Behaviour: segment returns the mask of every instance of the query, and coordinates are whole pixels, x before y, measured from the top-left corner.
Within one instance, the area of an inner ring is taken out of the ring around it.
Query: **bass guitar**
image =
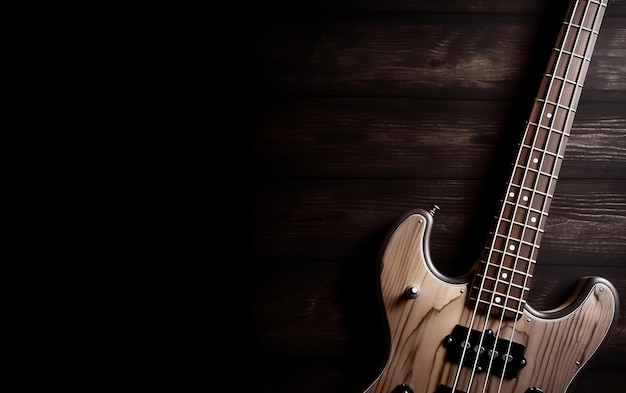
[[[384,242],[380,259],[379,292],[386,323],[388,340],[384,366],[364,392],[372,393],[564,393],[578,374],[606,339],[617,319],[619,298],[613,285],[602,277],[583,277],[567,302],[554,309],[540,312],[526,303],[549,210],[585,78],[608,0],[571,0],[567,12],[530,111],[495,220],[479,259],[463,277],[447,277],[436,270],[429,256],[429,239],[436,208],[411,210],[395,224]]]

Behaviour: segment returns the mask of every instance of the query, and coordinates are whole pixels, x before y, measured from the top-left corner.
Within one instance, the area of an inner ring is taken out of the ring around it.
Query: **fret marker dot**
[[[515,245],[510,245],[509,248],[511,251],[515,250]]]
[[[515,195],[515,193],[514,192],[510,192],[509,195],[509,197],[513,198]]]
[[[496,303],[500,303],[501,302],[501,298],[500,297],[496,297],[495,300]]]
[[[505,272],[502,273],[502,278],[506,279],[508,276],[509,275]]]
[[[531,222],[535,223],[537,221],[536,217],[531,217]]]
[[[547,113],[547,117],[550,118],[552,117],[552,113]]]
[[[528,199],[528,196],[523,196],[522,200],[523,198],[523,201],[528,201],[529,197]]]
[[[538,158],[534,158],[533,161],[533,163],[537,164],[539,161],[539,159]]]

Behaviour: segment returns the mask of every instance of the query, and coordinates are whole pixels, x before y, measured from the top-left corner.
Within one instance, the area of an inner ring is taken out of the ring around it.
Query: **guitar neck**
[[[481,257],[470,297],[471,301],[478,302],[479,309],[487,310],[492,314],[501,315],[503,311],[507,318],[518,318],[522,313],[528,294],[541,240],[566,147],[585,79],[608,0],[597,1],[593,0],[582,1],[572,0],[569,6],[533,104],[506,189],[493,231]]]

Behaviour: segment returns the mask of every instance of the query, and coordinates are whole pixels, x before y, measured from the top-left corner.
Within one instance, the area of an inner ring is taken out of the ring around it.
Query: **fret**
[[[545,123],[538,124],[533,121],[527,123],[527,131],[521,143],[526,146],[530,146],[536,149],[550,151],[561,156],[564,156],[565,143],[560,143],[561,139],[565,141],[569,138],[570,134],[567,130],[573,120],[573,116],[562,117],[560,112],[555,115],[555,121],[557,126],[561,126],[562,130],[553,128],[553,124],[543,124]],[[534,116],[539,109],[534,107],[532,112]]]
[[[572,110],[570,106],[559,103],[544,99],[540,98],[535,98],[535,101],[538,102],[554,106],[559,109],[567,110],[568,111],[573,111]],[[574,110],[573,110],[574,113],[576,111]],[[569,136],[569,135],[570,134],[566,135]]]
[[[570,111],[571,106],[567,105],[573,100],[571,96],[565,97],[557,92],[551,90],[548,99],[540,98],[536,98],[532,109],[530,121],[539,126],[554,131],[562,132],[566,129],[565,125],[568,119],[573,117],[573,111]],[[575,93],[570,90],[572,95]]]
[[[519,208],[527,210],[527,211],[539,214],[545,214],[546,217],[548,213],[544,213],[543,210],[525,206],[506,201],[506,203],[505,201],[506,206],[510,206],[514,208]],[[504,220],[511,221],[514,223],[525,224],[522,222],[509,220],[505,218],[503,218]]]
[[[548,151],[527,145],[522,144],[520,147],[521,153],[519,162],[527,162],[527,165],[530,169],[532,164],[535,168],[539,167],[542,174],[558,173],[564,157],[560,154]],[[528,157],[533,159],[528,163]]]
[[[490,290],[494,290],[498,286],[505,289],[509,286],[514,287],[517,293],[521,293],[521,290],[525,288],[527,289],[526,284],[527,280],[533,275],[527,274],[524,272],[518,272],[514,275],[512,275],[512,269],[507,269],[508,271],[493,272],[493,268],[489,270],[489,274],[485,275],[479,273],[477,277],[482,277],[484,282],[486,283],[483,287]]]
[[[548,188],[548,176],[540,176],[540,180],[539,187],[531,188],[516,183],[510,184],[510,190],[507,199],[503,200],[504,207],[511,206],[518,206],[528,208],[532,208],[532,198],[553,198],[553,195]],[[507,218],[509,216],[504,214],[503,218]],[[541,211],[544,209],[536,209]],[[521,196],[521,198],[517,197]]]
[[[511,290],[512,288],[505,285],[501,285],[499,290],[483,289],[480,295],[481,300],[487,302],[500,306],[505,306],[514,309],[522,303],[524,295],[528,292],[518,288],[514,288],[515,290],[513,294]],[[481,288],[474,286],[471,290],[480,290]]]
[[[539,212],[539,210],[532,209],[526,218],[527,218],[526,222],[503,218],[498,228],[502,228],[507,230],[511,229],[512,235],[523,239],[526,242],[534,242],[539,244],[544,232],[543,226],[548,214],[544,212]],[[499,229],[495,232],[491,231],[490,236],[494,236],[501,231]],[[489,247],[485,247],[485,249],[489,249]]]
[[[522,191],[522,202],[517,202],[505,201],[506,206],[505,213],[511,213],[515,216],[516,214],[512,211],[517,208],[523,208],[528,210],[529,216],[533,214],[536,215],[541,213],[545,210],[545,206],[546,200],[550,199],[553,197],[546,193],[539,193],[539,192],[532,194],[529,192]],[[507,219],[508,215],[502,218]],[[525,224],[521,222],[517,222],[515,223]]]
[[[540,248],[540,245],[530,242],[523,240],[519,241],[516,239],[511,239],[510,237],[499,234],[495,234],[496,239],[506,239],[505,243],[508,243],[511,251],[512,251],[516,250],[520,243],[525,246],[534,247],[538,249]],[[496,240],[496,244],[498,243]]]
[[[527,230],[537,231],[541,234],[545,233],[544,232],[544,229],[536,227],[534,227],[525,223],[521,223],[504,218],[503,217],[502,222],[509,224],[512,224],[518,226],[522,226]],[[491,231],[490,232],[491,235],[495,235],[495,232]],[[547,217],[548,213],[545,213],[546,218]]]
[[[481,273],[477,274],[485,274],[490,277],[495,277],[500,275],[494,273],[499,270],[502,270],[509,274],[513,274],[516,278],[526,276],[532,277],[531,271],[534,267],[535,261],[529,258],[507,259],[505,265],[496,257],[505,255],[501,252],[497,254],[493,254],[491,259],[497,259],[493,261],[486,261],[481,258],[481,262],[484,266],[485,270]]]
[[[531,126],[540,128],[549,131],[561,133],[566,137],[568,137],[572,134],[564,130],[556,130],[549,127],[538,124],[531,121],[526,122]],[[559,158],[563,158],[563,155],[558,155]],[[557,155],[556,153],[546,152],[552,154]],[[528,147],[532,147],[531,145],[527,145]],[[576,110],[572,110],[573,113]]]
[[[486,268],[487,273],[491,272],[495,269],[506,269],[509,274],[513,274],[517,276],[522,276],[530,278],[533,276],[530,271],[525,271],[534,269],[534,265],[537,262],[529,258],[519,257],[517,262],[522,262],[522,265],[525,270],[517,269],[517,266],[512,267],[508,266],[509,265],[504,266],[500,263],[492,262],[487,262],[481,259],[481,262]],[[498,275],[491,274],[488,276],[493,277]],[[478,273],[479,275],[482,273]]]
[[[477,302],[478,308],[484,311],[489,310],[492,315],[499,316],[504,312],[505,317],[510,318],[518,318],[522,316],[522,311],[526,302],[521,299],[512,299],[510,298],[506,300],[507,304],[505,305],[499,304],[496,302],[502,302],[502,296],[490,296],[489,292],[484,294],[488,296],[486,299],[483,295],[478,301],[476,297],[470,297],[470,300]]]
[[[535,196],[535,195],[553,197],[553,194],[549,192],[548,186],[550,183],[550,178],[556,182],[559,178],[555,175],[550,175],[550,174],[533,168],[529,168],[525,166],[520,165],[516,165],[517,168],[521,170],[526,170],[529,172],[534,174],[532,179],[540,178],[536,183],[535,187],[528,187],[528,186],[516,183],[512,184],[522,191],[528,191]],[[530,197],[529,195],[528,198],[523,198],[521,201],[525,203],[529,201]],[[510,198],[514,197],[509,195]]]
[[[547,157],[550,160],[563,160],[565,147],[561,147],[558,150],[549,148],[556,146],[554,145],[558,142],[555,135],[551,135],[551,134],[539,131],[535,142],[535,146],[528,144],[523,144],[520,146],[532,152],[532,164],[538,164]],[[555,173],[555,171],[551,170],[544,172]],[[566,135],[563,139],[564,140],[568,139]],[[523,159],[525,157],[519,157]]]
[[[565,157],[561,154],[559,154],[554,152],[548,151],[534,147],[530,145],[522,144],[521,147],[528,150],[542,154],[544,159],[547,157],[554,159],[562,160]],[[543,171],[546,172],[548,171]]]
[[[605,7],[606,7],[606,6],[608,2],[608,1],[605,0],[605,2],[600,1],[596,0],[589,0],[590,3],[593,3],[600,6]]]
[[[522,308],[521,306],[527,302],[519,300],[511,299],[507,299],[509,300],[518,302],[515,305],[511,306],[510,305],[504,306],[500,304],[495,303],[490,300],[480,298],[479,302],[484,306],[490,306],[498,309],[497,312],[501,312],[503,309],[509,312],[514,313],[521,313]],[[474,297],[472,300],[476,300]],[[497,297],[494,299],[498,299]]]
[[[505,202],[505,209],[504,209],[507,214],[503,215],[502,219],[515,223],[528,225],[525,220],[519,220],[515,218],[519,216],[524,217],[523,213],[533,213],[535,218],[538,214],[543,217],[547,217],[549,215],[542,209],[537,209],[523,206],[509,202]],[[532,222],[533,224],[539,221],[538,219]],[[516,215],[511,213],[516,212]],[[518,212],[515,210],[522,210]]]
[[[546,217],[548,216],[548,212],[544,211],[534,210],[536,209],[531,209],[531,213],[532,212],[539,214],[544,217]],[[502,221],[512,223],[516,223],[522,225],[528,225],[519,222],[513,221],[510,219],[504,218],[503,216]],[[499,218],[498,216],[494,216],[495,218]]]
[[[595,0],[589,0],[588,11],[591,10],[591,12],[587,12],[587,16],[591,15],[594,17],[585,19],[584,22],[592,22],[590,26],[585,26],[591,29],[595,32],[599,32],[602,19],[607,6],[608,1],[603,2],[599,2]]]
[[[563,22],[564,25],[574,27],[582,30],[587,31],[593,34],[599,34],[599,32],[594,30],[591,28],[576,24],[573,23]],[[557,49],[559,48],[555,48],[553,49]]]
[[[584,2],[584,1],[577,4],[577,6],[573,9],[571,14],[568,14],[569,20],[565,20],[563,29],[568,29],[568,26],[582,26],[596,32],[599,31],[599,24],[596,20],[601,19],[605,9],[601,5],[595,1],[590,1]],[[580,3],[586,3],[585,7]]]
[[[515,266],[503,265],[499,262],[485,262],[483,259],[481,262],[484,266],[486,270],[482,273],[477,273],[480,275],[485,274],[490,277],[496,277],[501,274],[494,274],[494,270],[497,271],[498,269],[505,270],[505,273],[512,274],[515,278],[522,277],[533,278],[532,271],[534,269],[534,265],[536,262],[528,258],[523,258],[521,257],[513,261]],[[526,280],[522,280],[523,282]]]
[[[492,248],[494,252],[500,252],[503,257],[512,256],[516,258],[521,257],[525,258],[530,259],[538,253],[540,247],[537,245],[533,246],[523,243],[511,240],[505,243],[500,239],[496,238],[496,243],[500,243]]]
[[[553,48],[552,50],[559,53],[568,55],[582,60],[590,62],[591,58],[584,55],[577,54],[577,53],[560,48]],[[572,82],[581,86],[582,87],[581,83],[576,82]]]
[[[513,185],[516,186],[516,190],[526,191],[533,194],[538,197],[547,198],[553,198],[553,194],[546,192],[519,186],[520,185]],[[523,205],[518,202],[516,203],[506,200],[502,200],[505,206],[515,206],[524,207],[529,209],[533,212],[538,213],[543,213],[547,215],[542,209],[536,209]],[[512,190],[509,194],[509,198],[514,198],[516,194]],[[504,216],[503,219],[507,219],[507,216]],[[523,199],[523,202],[527,202],[527,200]],[[512,192],[515,195],[511,195]]]
[[[498,233],[491,233],[492,236],[507,236],[500,233],[501,229],[505,231],[510,229],[513,234],[520,239],[522,246],[520,249],[519,244],[512,242],[508,242],[508,244],[518,246],[519,250],[515,255],[515,249],[511,250],[512,249],[505,250],[504,244],[498,241],[498,244],[493,246],[493,251],[497,251],[500,254],[492,260],[490,259],[491,262],[502,262],[502,256],[514,255],[514,256],[528,259],[532,259],[533,255],[533,249],[537,251],[540,249],[540,245],[544,232],[543,228],[535,227],[524,223],[516,222],[509,222],[503,221],[504,225],[500,225],[499,227]],[[512,238],[509,236],[505,238]]]
[[[531,289],[523,284],[525,283],[519,284],[498,279],[488,276],[484,276],[479,273],[478,277],[484,277],[485,280],[488,281],[487,288],[485,288],[492,291],[497,285],[501,285],[501,287],[506,287],[510,286],[512,288],[516,289],[516,292],[521,294],[524,291],[528,291]],[[480,289],[478,286],[472,286],[476,289]]]
[[[525,236],[533,231],[538,231],[543,234],[543,228],[537,227],[538,220],[531,221],[532,224],[525,222],[521,222],[503,217],[500,224],[495,231],[490,231],[490,235],[506,235],[510,237],[522,238],[522,231]],[[533,207],[529,207],[529,217],[536,217],[545,212],[541,209],[537,209]],[[509,235],[501,231],[510,231]],[[528,241],[524,236],[523,240]],[[546,212],[545,216],[547,216]]]
[[[558,180],[558,176],[550,173],[548,172],[541,171],[541,170],[529,167],[526,165],[516,164],[515,167],[529,171],[533,172],[540,175],[544,175],[545,176],[553,179],[554,180]],[[538,191],[536,192],[540,192],[542,191]]]
[[[586,61],[586,57],[566,50],[553,51],[553,50],[550,57],[550,66],[544,73],[556,77],[560,77],[569,82],[577,85],[581,85],[580,72],[579,72],[585,65],[588,66],[590,62]]]
[[[532,272],[534,269],[534,262],[520,258],[509,258],[508,263],[513,262],[512,266],[508,266],[499,264],[482,262],[484,269],[475,276],[471,291],[471,295],[476,296],[476,293],[495,292],[503,294],[508,293],[510,297],[515,297],[519,299],[524,299],[530,287],[530,283],[533,276]],[[520,270],[525,269],[525,271]]]
[[[570,25],[565,41],[563,48],[563,51],[569,51],[573,53],[579,54],[580,56],[587,57],[583,55],[587,53],[589,40],[594,36],[590,32],[579,29]]]
[[[552,198],[542,197],[537,199],[536,202],[532,204],[532,207],[525,207],[507,203],[505,206],[505,214],[507,215],[502,218],[503,222],[512,224],[525,225],[531,228],[539,228],[545,221],[548,215],[546,211],[548,206],[551,205]]]
[[[525,292],[527,292],[531,289],[525,285],[526,281],[525,279],[522,285],[513,284],[500,280],[493,279],[489,277],[485,277],[481,282],[481,286],[474,284],[472,287],[473,290],[478,290],[483,289],[484,292],[494,294],[505,297],[508,297],[512,299],[521,300]],[[485,297],[483,293],[481,297]]]
[[[568,79],[564,76],[553,74],[547,72],[543,74],[543,76],[548,78],[552,81],[553,80],[559,82],[565,82],[566,85],[572,85],[572,87],[577,87],[582,89],[583,85],[580,82],[573,80]],[[576,112],[576,108],[571,108],[569,109]]]
[[[486,300],[490,295],[502,297],[512,301],[521,301],[525,294],[525,292],[529,292],[529,287],[514,285],[507,283],[486,279],[487,282],[483,282],[481,297]],[[480,290],[481,287],[474,285],[471,290]],[[501,304],[503,302],[496,302],[497,304]],[[490,288],[485,288],[486,286],[490,286]]]
[[[540,153],[537,155],[543,155],[543,159],[560,160],[561,160],[565,157],[561,154],[559,154],[554,152],[548,151],[527,145],[522,145],[522,148],[529,150],[536,153]],[[542,169],[543,174],[544,173],[549,173],[549,172]],[[539,160],[536,164],[540,162],[539,158],[535,157]]]
[[[485,248],[485,249],[500,257],[496,257],[496,258],[503,261],[519,260],[527,264],[530,263],[530,264],[535,263],[536,259],[532,257],[535,255],[526,256],[522,255],[518,255],[515,253],[511,253],[507,251],[497,249],[489,248]],[[533,251],[536,251],[540,248],[538,248]]]
[[[587,61],[582,58],[573,55],[569,52],[565,51],[561,51],[558,63],[554,65],[554,69],[550,70],[555,77],[560,77],[568,81],[576,81],[576,85],[580,87],[582,81],[591,62]]]
[[[548,217],[547,209],[533,209],[525,208],[508,203],[506,203],[504,209],[504,214],[502,218],[503,222],[522,225],[526,225],[530,227],[542,225],[546,217]],[[551,202],[551,198],[544,198],[544,206]],[[499,228],[502,225],[498,225]]]
[[[552,181],[553,177],[542,174],[540,174],[525,167],[521,167],[515,166],[513,173],[513,178],[509,184],[513,184],[521,187],[525,189],[535,190],[535,189],[553,195],[556,181]],[[552,139],[549,143],[556,143]]]
[[[558,76],[550,73],[545,73],[542,79],[540,87],[540,91],[545,93],[541,98],[542,100],[546,95],[549,100],[555,104],[561,105],[569,109],[568,116],[573,116],[576,110],[572,103],[576,102],[575,97],[579,96],[582,91],[582,85],[576,82],[565,77]],[[569,69],[570,73],[573,73],[574,69]],[[576,75],[579,73],[576,69]]]

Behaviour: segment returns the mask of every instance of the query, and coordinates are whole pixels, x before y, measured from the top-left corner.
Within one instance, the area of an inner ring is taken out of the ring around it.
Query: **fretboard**
[[[519,319],[523,311],[528,295],[544,229],[570,132],[597,37],[608,0],[594,1],[571,1],[533,104],[512,170],[493,230],[482,254],[470,294],[470,301],[487,314]]]

